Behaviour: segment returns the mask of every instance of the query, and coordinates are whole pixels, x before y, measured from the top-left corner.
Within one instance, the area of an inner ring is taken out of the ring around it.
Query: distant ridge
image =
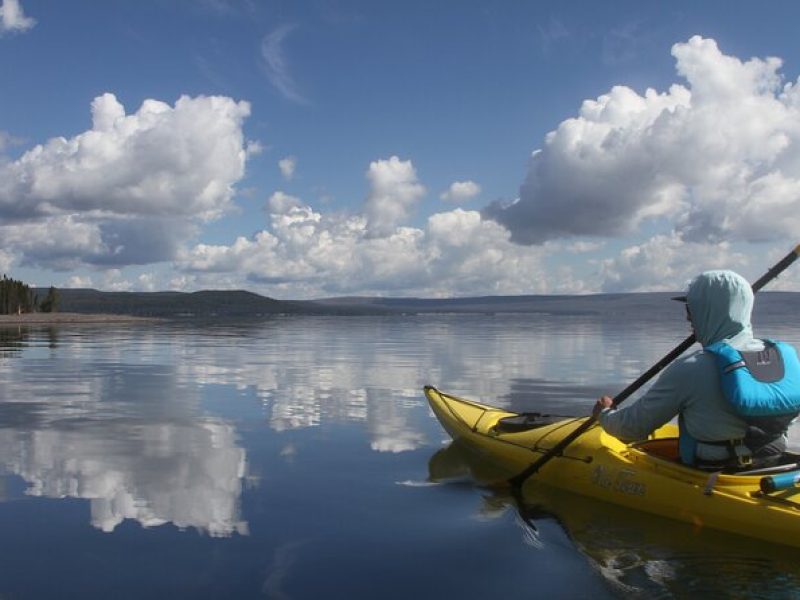
[[[59,289],[59,310],[63,312],[108,314],[121,314],[152,317],[231,317],[260,316],[278,314],[300,314],[308,312],[300,303],[276,300],[243,290],[221,291],[211,290],[188,293],[184,292],[107,292],[90,289]]]
[[[652,305],[663,300],[667,300],[676,293],[639,293],[635,294],[551,295],[486,296],[442,299],[353,297],[318,299],[316,303],[327,306],[362,306],[378,307],[396,312],[513,312],[559,314],[593,314],[623,311]]]
[[[638,319],[676,318],[684,315],[681,305],[668,299],[677,293],[658,292],[579,295],[545,295],[489,296],[444,299],[361,297],[337,297],[306,301],[278,300],[243,290],[210,290],[194,292],[105,292],[92,289],[59,289],[60,302],[59,310],[63,312],[117,314],[169,318],[217,318],[230,317],[243,318],[276,315],[365,315],[455,313],[498,314],[522,313],[573,316],[602,316],[606,318],[624,318],[635,313]],[[756,316],[796,319],[800,311],[800,292],[761,292],[756,303]],[[47,290],[40,288],[34,291],[41,295]]]

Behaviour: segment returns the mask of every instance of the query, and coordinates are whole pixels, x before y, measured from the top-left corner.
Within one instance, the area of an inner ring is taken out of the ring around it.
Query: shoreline
[[[114,314],[57,313],[27,313],[19,315],[0,315],[0,326],[27,325],[35,325],[39,324],[50,325],[54,324],[109,323],[135,323],[156,322],[162,320],[154,317],[142,317],[130,315]]]

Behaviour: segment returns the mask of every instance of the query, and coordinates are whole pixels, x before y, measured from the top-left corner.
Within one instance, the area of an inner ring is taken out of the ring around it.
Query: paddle
[[[565,448],[586,431],[594,425],[597,419],[593,416],[589,418],[552,448],[524,470],[508,481],[515,488],[520,488],[525,481],[553,458],[562,454]],[[613,398],[613,407],[618,406],[648,381],[695,343],[697,337],[693,334],[688,337],[675,348]],[[753,292],[757,292],[794,262],[800,255],[800,244],[788,254],[752,285]]]

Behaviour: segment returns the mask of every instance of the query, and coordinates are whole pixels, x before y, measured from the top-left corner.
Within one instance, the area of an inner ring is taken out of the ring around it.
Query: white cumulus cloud
[[[0,167],[0,217],[41,216],[57,213],[97,211],[101,213],[123,215],[161,215],[214,217],[226,210],[234,193],[233,184],[243,176],[246,154],[241,127],[250,110],[248,103],[224,97],[181,97],[173,107],[157,100],[146,100],[137,112],[129,115],[112,93],[96,97],[92,104],[93,129],[69,139],[58,137],[31,149],[18,159]]]
[[[45,264],[54,269],[66,270],[76,268],[83,261],[91,262],[95,258],[102,255],[106,251],[98,225],[91,222],[86,222],[71,215],[59,215],[44,219],[0,224],[0,246],[7,248],[7,252],[17,257],[21,264]]]
[[[240,237],[230,245],[198,245],[184,255],[179,265],[185,272],[197,277],[212,276],[218,281],[228,276],[244,278],[272,295],[297,298],[358,293],[435,296],[504,293],[539,293],[547,291],[542,274],[543,249],[513,243],[507,230],[495,222],[482,218],[479,212],[459,209],[432,215],[423,228],[399,226],[379,237],[372,235],[366,215],[323,214],[279,191],[269,201],[269,225],[251,238]]]
[[[673,291],[683,289],[688,281],[702,271],[712,269],[738,269],[748,266],[747,258],[726,242],[718,245],[688,242],[681,239],[676,233],[666,235],[657,235],[642,243],[626,247],[616,257],[603,259],[599,262],[602,281],[602,291],[607,292],[625,291],[632,292],[655,291]]]
[[[645,221],[666,220],[682,240],[698,243],[730,241],[759,242],[793,237],[800,226],[800,91],[797,83],[782,83],[779,58],[741,60],[722,53],[714,40],[695,36],[685,43],[673,45],[678,73],[686,80],[686,85],[675,84],[664,93],[649,89],[642,95],[627,87],[617,86],[595,100],[585,100],[577,116],[565,121],[547,135],[543,147],[532,154],[528,173],[517,201],[507,206],[492,204],[485,212],[509,228],[515,240],[528,245],[569,236],[622,236],[632,233]]]
[[[426,192],[424,186],[418,181],[416,171],[411,161],[403,161],[393,155],[390,159],[374,161],[370,165],[366,175],[370,185],[370,191],[365,204],[365,213],[370,234],[377,236],[389,235],[397,226],[406,222],[415,206]]]
[[[200,224],[221,215],[231,207],[236,184],[243,177],[248,150],[242,131],[243,120],[249,115],[249,104],[224,97],[182,97],[172,106],[156,100],[146,100],[136,112],[129,114],[113,94],[107,93],[92,101],[92,128],[71,138],[57,137],[34,147],[17,159],[0,162],[0,250],[16,254],[22,263],[38,264],[58,268],[73,268],[77,263],[122,265],[155,262],[173,258],[179,245],[195,235]]]
[[[21,32],[31,29],[36,23],[35,19],[25,16],[23,9],[18,0],[4,0],[0,8],[0,36],[6,33]]]
[[[481,186],[470,180],[465,181],[457,181],[452,183],[447,190],[440,195],[440,199],[441,199],[447,202],[460,203],[471,199],[481,193]]]

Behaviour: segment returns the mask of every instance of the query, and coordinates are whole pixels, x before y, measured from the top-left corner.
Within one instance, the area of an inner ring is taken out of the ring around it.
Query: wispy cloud
[[[290,71],[284,52],[284,43],[287,37],[297,28],[293,25],[283,25],[263,38],[261,46],[261,52],[264,70],[269,81],[284,97],[291,101],[301,104],[308,104],[308,100],[300,93]]]
[[[289,181],[293,179],[296,168],[297,162],[297,158],[293,156],[288,156],[278,161],[278,165],[281,172],[285,180]]]
[[[0,8],[0,35],[8,33],[22,32],[32,28],[36,23],[35,19],[25,16],[22,8],[17,0],[4,0]]]
[[[559,43],[567,40],[571,37],[570,33],[560,20],[551,16],[547,23],[538,25],[538,30],[543,52],[548,53]]]
[[[236,13],[236,9],[231,0],[197,0],[196,5],[202,9],[212,13],[223,15],[231,15]]]
[[[629,22],[613,29],[603,36],[602,43],[602,57],[604,64],[611,66],[623,65],[635,61],[641,54],[642,49],[649,44],[653,33],[648,33],[640,22]]]

